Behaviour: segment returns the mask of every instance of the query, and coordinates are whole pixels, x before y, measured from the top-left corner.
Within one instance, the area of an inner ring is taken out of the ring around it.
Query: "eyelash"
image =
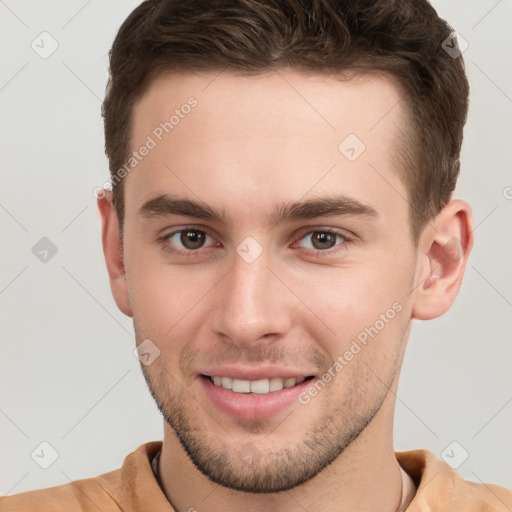
[[[297,238],[293,245],[307,237],[315,233],[331,234],[332,235],[338,236],[344,240],[342,242],[330,249],[324,250],[308,250],[309,254],[314,254],[314,256],[321,257],[331,256],[339,252],[348,248],[347,246],[353,243],[353,239],[349,237],[343,232],[330,228],[315,228],[301,234],[299,238]],[[169,244],[169,239],[175,235],[187,231],[196,231],[214,238],[206,229],[193,226],[187,226],[160,237],[158,240],[166,252],[176,255],[190,257],[201,254],[201,248],[194,250],[182,250],[173,248]]]

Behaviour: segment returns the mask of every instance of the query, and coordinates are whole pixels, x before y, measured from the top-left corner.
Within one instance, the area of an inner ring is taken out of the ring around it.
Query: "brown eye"
[[[324,252],[326,256],[331,255],[341,249],[347,248],[351,241],[344,233],[329,229],[318,229],[305,233],[299,241],[300,246],[311,251],[316,251],[316,256],[320,256]]]
[[[206,246],[207,243],[211,245],[214,241],[210,235],[209,235],[203,230],[192,228],[185,228],[180,230],[179,230],[162,237],[161,241],[166,249],[167,249],[171,252],[180,253],[190,253]]]
[[[320,250],[330,249],[336,245],[336,239],[338,235],[330,232],[325,232],[319,231],[311,234],[311,241],[314,248]]]
[[[206,235],[204,232],[196,230],[184,230],[180,232],[180,241],[183,246],[187,249],[192,250],[200,248],[204,245],[206,239]]]

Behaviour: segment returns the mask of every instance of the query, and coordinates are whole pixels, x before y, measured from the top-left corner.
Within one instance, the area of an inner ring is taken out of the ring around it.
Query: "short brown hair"
[[[112,178],[128,159],[131,149],[132,112],[135,101],[142,96],[151,80],[164,71],[226,71],[254,74],[290,67],[298,70],[329,74],[347,71],[379,71],[392,75],[401,87],[410,125],[399,144],[401,176],[408,189],[412,232],[416,242],[424,226],[449,200],[457,182],[463,130],[467,115],[469,88],[461,55],[445,52],[443,42],[450,41],[453,30],[425,0],[144,0],[128,17],[119,29],[110,53],[110,75],[102,111],[105,129],[105,146]],[[123,179],[113,181],[113,202],[119,219],[122,237],[124,216]]]

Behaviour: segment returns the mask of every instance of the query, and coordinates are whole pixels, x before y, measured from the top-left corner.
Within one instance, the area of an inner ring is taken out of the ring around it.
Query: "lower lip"
[[[204,376],[200,376],[200,381],[206,394],[213,403],[219,410],[228,415],[233,417],[252,421],[265,419],[270,417],[295,403],[298,403],[298,397],[311,383],[312,379],[308,379],[301,383],[292,387],[265,394],[237,393],[216,385]]]

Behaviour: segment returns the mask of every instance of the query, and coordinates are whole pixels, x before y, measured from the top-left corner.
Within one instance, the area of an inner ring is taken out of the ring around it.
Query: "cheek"
[[[321,271],[311,272],[296,280],[297,295],[305,298],[305,304],[316,316],[307,315],[312,319],[308,326],[313,339],[321,340],[325,349],[333,359],[349,350],[353,341],[357,340],[362,347],[377,340],[374,352],[394,351],[392,346],[399,345],[404,329],[408,322],[407,313],[410,301],[410,285],[414,269],[410,261],[395,262],[390,258],[386,263],[382,258],[379,265],[360,263],[345,268],[331,269],[327,272]],[[410,274],[403,271],[410,266]]]
[[[153,250],[150,255],[141,249],[135,249],[130,254],[129,261],[137,262],[133,265],[127,265],[127,280],[130,292],[130,298],[135,321],[148,337],[153,336],[161,340],[170,339],[178,327],[190,323],[189,318],[193,317],[195,306],[200,303],[207,290],[212,286],[208,284],[208,276],[193,270],[191,267],[166,265],[162,258],[156,257]]]
[[[413,268],[410,274],[404,275],[404,272],[377,272],[368,266],[367,268],[333,270],[325,274],[313,273],[303,276],[297,282],[296,287],[298,296],[305,297],[305,304],[327,322],[332,328],[345,326],[372,323],[396,302],[404,305],[411,290],[410,285],[413,274]]]

